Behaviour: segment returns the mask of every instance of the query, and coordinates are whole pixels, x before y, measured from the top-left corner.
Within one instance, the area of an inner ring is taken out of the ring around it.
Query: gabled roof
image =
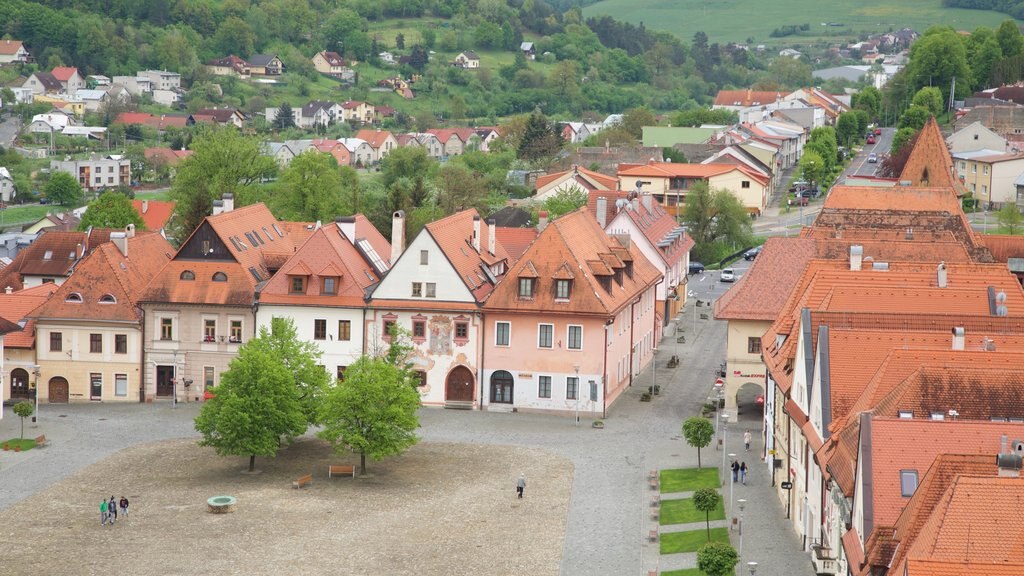
[[[144,156],[147,160],[151,160],[159,159],[172,167],[182,160],[193,154],[192,150],[175,150],[168,147],[152,147],[144,149]]]
[[[35,321],[28,317],[34,310],[47,301],[59,287],[54,283],[48,283],[7,294],[0,288],[0,318],[11,323],[17,324],[26,321],[21,330],[6,333],[3,338],[4,348],[32,349],[35,343]]]
[[[38,71],[33,74],[39,81],[43,88],[47,91],[60,91],[63,87],[61,81],[59,80],[49,72]]]
[[[468,59],[475,60],[479,60],[480,58],[475,52],[468,50],[464,50],[461,54],[465,56]]]
[[[145,224],[147,230],[156,232],[165,227],[172,215],[176,204],[174,201],[140,200],[137,199],[132,201],[132,205],[141,216]]]
[[[627,248],[603,231],[591,215],[583,208],[554,220],[547,226],[500,282],[485,303],[485,310],[539,311],[585,315],[609,316],[615,314],[661,278],[661,274],[643,255],[633,242]],[[574,277],[569,301],[556,301],[552,283],[556,276],[570,271]],[[519,298],[517,278],[521,277],[537,277],[538,284],[532,299]],[[632,262],[632,274],[621,272],[622,286],[609,277],[610,292],[594,276],[609,276],[616,270],[628,269],[626,262]]]
[[[504,227],[496,226],[496,240],[506,249],[511,261],[517,261],[525,252],[533,241],[535,240],[539,233],[536,228],[530,227]]]
[[[646,194],[632,203],[628,204],[612,218],[610,218],[606,230],[618,230],[613,224],[619,216],[630,219],[643,236],[642,240],[647,242],[661,257],[663,264],[669,269],[681,261],[695,245],[693,238],[676,222],[675,218],[667,213],[658,201],[649,194]]]
[[[14,261],[0,272],[0,289],[10,286],[16,290],[21,289],[24,276],[68,276],[82,256],[108,240],[112,229],[93,229],[87,232],[44,230],[34,242],[20,251]]]
[[[390,255],[390,245],[365,217],[360,214],[352,217],[352,222],[343,224],[333,223],[317,229],[297,250],[266,285],[260,290],[259,301],[266,304],[284,304],[318,306],[350,306],[361,307],[365,305],[364,297],[368,289],[379,281],[387,266],[386,260]],[[297,274],[310,277],[304,293],[296,294],[291,291],[290,275]],[[323,277],[338,277],[337,294],[321,294]],[[355,233],[355,239],[346,238],[343,229],[350,224]],[[377,266],[385,266],[384,271],[378,270]]]
[[[930,117],[918,136],[915,144],[898,180],[911,182],[913,186],[925,186],[949,188],[955,190],[959,185],[954,166],[944,139],[934,117]]]
[[[0,43],[0,55],[15,55],[23,46],[23,42],[18,40],[2,40]]]
[[[319,53],[327,62],[330,66],[334,67],[341,66],[345,66],[346,62],[342,56],[335,52],[327,51],[323,51]]]
[[[273,54],[255,54],[247,59],[248,63],[252,66],[264,67],[270,64],[277,56]]]
[[[55,67],[50,72],[53,76],[55,78],[62,83],[70,80],[72,76],[78,73],[78,69],[74,67]]]
[[[780,314],[807,263],[815,256],[815,241],[811,239],[774,237],[768,239],[748,270],[725,294],[716,300],[713,313],[717,319],[734,320],[752,320],[773,321]]]
[[[348,109],[350,110],[359,108],[360,106],[367,105],[366,103],[359,101],[347,101],[341,104],[342,109]]]
[[[756,172],[745,166],[733,164],[718,163],[704,164],[694,164],[655,162],[641,165],[621,165],[617,175],[621,178],[638,177],[654,177],[671,178],[676,177],[698,179],[705,179],[735,171],[739,171],[748,176],[763,183],[767,182],[765,175]]]
[[[148,283],[170,259],[174,248],[159,234],[147,232],[126,239],[128,248],[126,257],[113,242],[107,242],[93,251],[78,264],[73,273],[50,299],[30,315],[40,321],[46,319],[114,321],[135,322],[141,321],[141,314],[136,305],[137,300]],[[69,297],[73,294],[78,296],[74,301]]]
[[[565,171],[539,176],[536,181],[536,189],[539,190],[553,183],[569,179],[575,179],[585,190],[614,190],[618,188],[618,180],[614,176],[610,176],[578,166],[575,166]]]
[[[202,120],[207,121],[211,119],[221,124],[231,122],[236,115],[240,118],[244,120],[245,116],[240,111],[229,108],[206,108],[197,110],[191,117],[196,120]]]
[[[165,114],[158,116],[149,113],[135,112],[121,112],[114,120],[111,124],[123,124],[127,125],[136,124],[147,126],[161,130],[170,127],[185,127],[189,115],[179,114]]]
[[[510,262],[509,255],[502,244],[496,240],[495,254],[491,255],[488,250],[489,224],[481,218],[480,225],[479,252],[473,248],[472,238],[474,233],[474,218],[480,218],[476,209],[469,209],[427,224],[425,228],[445,255],[461,279],[479,302],[487,298],[495,286],[482,268],[501,261]]]
[[[780,92],[772,91],[755,91],[749,89],[745,90],[720,90],[716,96],[714,103],[715,106],[739,106],[746,107],[772,104],[779,100],[783,99],[785,95]]]
[[[356,133],[355,138],[365,140],[373,149],[378,149],[382,147],[389,137],[393,137],[390,131],[377,129],[361,129]]]

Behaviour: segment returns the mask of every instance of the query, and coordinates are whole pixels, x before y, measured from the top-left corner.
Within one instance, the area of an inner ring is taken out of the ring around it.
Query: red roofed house
[[[251,70],[249,64],[241,58],[234,55],[230,55],[226,57],[210,61],[205,64],[207,70],[214,75],[229,75],[244,79],[248,78],[251,74]]]
[[[78,264],[73,272],[48,301],[29,315],[36,321],[37,362],[39,369],[39,399],[52,403],[81,401],[139,402],[142,383],[143,314],[136,304],[146,286],[171,258],[173,247],[161,235],[150,232],[137,234],[130,224],[125,230],[112,233],[111,240],[96,248]]]
[[[82,77],[77,68],[73,67],[56,67],[51,70],[51,74],[60,82],[64,92],[70,95],[74,95],[77,90],[86,88],[86,80]]]
[[[481,345],[485,324],[481,316],[481,306],[511,264],[509,255],[496,238],[496,226],[489,222],[485,223],[475,209],[469,209],[428,224],[403,251],[405,213],[396,212],[393,228],[390,270],[369,295],[365,330],[366,350],[380,349],[390,341],[391,326],[395,325],[410,332],[414,349],[412,361],[422,383],[419,390],[424,405],[479,408],[484,404],[477,378],[482,368]]]
[[[18,291],[0,291],[0,316],[5,322],[17,325],[21,329],[5,333],[0,339],[0,361],[2,365],[0,372],[7,375],[7,385],[0,392],[0,401],[11,399],[31,399],[37,379],[33,374],[36,363],[35,340],[35,320],[26,317],[34,310],[46,301],[58,288],[57,284],[49,283]]]
[[[144,222],[146,229],[164,236],[165,228],[173,213],[175,206],[175,202],[171,201],[143,200],[134,199],[132,202],[134,208],[141,216]]]
[[[14,40],[0,40],[0,64],[21,63],[31,62],[32,58],[29,52],[24,46],[22,41]]]
[[[143,378],[146,398],[201,398],[205,389],[214,386],[241,344],[255,335],[255,291],[257,284],[267,281],[295,251],[296,236],[279,223],[262,202],[234,210],[234,197],[226,194],[223,203],[182,244],[174,256],[149,284],[139,300],[145,319]]]
[[[338,217],[335,222],[319,228],[308,238],[259,292],[259,305],[256,315],[257,328],[270,327],[273,317],[286,317],[294,320],[299,338],[315,344],[323,354],[319,361],[333,375],[342,380],[345,369],[364,354],[364,317],[366,304],[364,298],[367,290],[379,281],[388,271],[391,246],[364,215]]]
[[[536,202],[541,202],[561,192],[575,188],[584,192],[617,190],[619,181],[616,177],[607,175],[575,165],[570,170],[539,176],[536,181],[536,190],[532,199]]]
[[[758,215],[767,207],[769,188],[771,181],[770,177],[742,165],[730,164],[691,164],[651,162],[647,164],[635,165],[621,165],[618,174],[620,188],[626,190],[634,190],[639,184],[644,192],[650,192],[674,217],[681,213],[688,189],[698,182],[705,182],[712,189],[724,189],[733,193],[751,214]]]
[[[357,101],[347,101],[341,104],[342,112],[342,120],[364,124],[373,123],[375,116],[375,111],[374,106],[365,102]]]
[[[398,141],[390,131],[377,129],[363,129],[358,131],[354,137],[366,141],[373,150],[373,162],[380,162],[396,148],[398,147]]]
[[[165,114],[158,116],[149,113],[137,112],[121,112],[114,120],[111,124],[118,124],[129,125],[136,124],[153,128],[159,131],[163,131],[169,128],[184,128],[187,124],[189,116],[184,114]]]
[[[67,280],[81,260],[91,251],[109,240],[112,229],[91,229],[85,232],[73,231],[44,231],[32,244],[21,250],[12,262],[0,271],[0,290],[10,287],[15,291],[48,283],[60,285]]]
[[[785,95],[779,92],[773,91],[756,91],[749,89],[744,90],[720,90],[716,96],[712,109],[724,109],[738,112],[751,107],[770,105],[782,100]]]
[[[194,125],[200,123],[212,124],[222,126],[230,125],[241,129],[247,117],[239,110],[227,108],[208,108],[198,110],[189,116],[186,125]]]
[[[484,406],[493,411],[553,411],[602,419],[610,406],[652,360],[661,327],[657,323],[656,285],[663,277],[645,257],[636,243],[621,241],[607,234],[584,208],[561,217],[547,225],[518,261],[512,265],[484,302],[485,347],[483,377]]]
[[[316,54],[312,59],[314,67],[319,73],[334,75],[342,75],[348,68],[346,62],[342,56],[335,52],[323,51]]]

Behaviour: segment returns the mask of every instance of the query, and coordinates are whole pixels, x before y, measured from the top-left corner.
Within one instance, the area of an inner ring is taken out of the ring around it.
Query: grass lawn
[[[35,447],[36,443],[33,439],[22,439],[14,438],[3,442],[2,445],[13,451],[15,447],[19,447],[21,451],[29,450]]]
[[[660,525],[681,524],[685,524],[697,522],[703,522],[706,520],[705,513],[696,509],[692,498],[684,498],[686,499],[664,500],[661,501],[660,515]],[[720,499],[716,510],[712,511],[710,515],[710,520],[721,520],[725,519],[725,514],[722,500]]]
[[[706,574],[702,571],[697,568],[691,568],[689,569],[685,569],[670,571],[660,572],[661,576],[706,576]],[[735,576],[735,571],[730,571],[727,576]]]
[[[0,227],[6,227],[16,224],[23,224],[38,221],[49,213],[66,212],[73,210],[76,206],[35,205],[23,206],[16,206],[16,205],[1,211],[2,217],[2,221],[0,221]]]
[[[667,554],[691,552],[695,552],[708,541],[706,530],[702,529],[692,531],[668,533],[664,533],[660,535],[660,554]],[[710,530],[711,540],[718,542],[729,543],[729,536],[727,528],[714,528]]]
[[[604,0],[583,9],[585,18],[607,15],[636,24],[643,22],[649,28],[669,31],[688,42],[698,30],[705,32],[711,42],[747,42],[786,45],[808,44],[830,37],[835,41],[856,37],[861,32],[880,33],[909,26],[921,33],[930,26],[940,22],[960,30],[972,30],[979,26],[994,28],[1010,16],[992,11],[944,8],[941,0],[908,0],[897,3],[886,0],[861,0],[857,2],[829,2],[809,3],[798,0],[777,0],[773,2],[754,0],[737,0],[726,3],[715,3],[704,0],[680,0],[673,2],[658,0]],[[810,30],[801,34],[780,38],[770,38],[770,32],[784,25],[810,24]],[[823,23],[835,23],[843,26],[824,26]]]
[[[700,469],[696,468],[661,470],[660,477],[661,492],[666,493],[694,491],[700,488],[717,488],[720,484],[718,469],[714,467]]]

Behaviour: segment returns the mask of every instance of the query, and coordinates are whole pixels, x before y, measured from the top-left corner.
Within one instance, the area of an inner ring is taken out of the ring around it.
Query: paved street
[[[710,306],[694,307],[697,299],[707,302],[721,295],[729,285],[718,282],[718,272],[692,277],[688,289],[695,295],[679,316],[686,344],[667,337],[661,344],[655,369],[647,369],[608,412],[605,430],[590,428],[591,414],[576,428],[572,419],[545,415],[489,413],[424,409],[420,415],[424,441],[492,443],[541,448],[569,458],[575,467],[561,571],[565,576],[644,574],[655,567],[666,570],[696,565],[693,553],[660,557],[657,543],[647,543],[646,532],[657,527],[650,518],[648,500],[652,492],[646,483],[647,470],[696,466],[696,451],[685,445],[679,430],[684,419],[697,414],[711,391],[716,370],[724,355],[725,323],[699,317],[702,312],[710,315]],[[148,405],[42,405],[39,425],[26,424],[26,436],[47,435],[52,445],[23,454],[0,452],[0,509],[125,447],[161,439],[195,436],[191,422],[198,410],[197,404],[181,404],[173,409],[167,403]],[[784,513],[769,489],[768,469],[757,463],[760,446],[753,446],[745,461],[752,468],[747,486],[736,486],[735,498],[746,498],[743,562],[758,561],[760,574],[811,575],[809,556],[797,551],[796,539],[781,521]],[[0,423],[0,437],[17,437],[19,422],[8,406]],[[660,384],[662,394],[649,403],[639,402],[639,396],[653,380]],[[750,427],[758,438],[759,414],[742,414],[736,431]],[[721,453],[708,446],[703,452],[704,465],[720,465]],[[740,433],[729,432],[726,449],[741,455]],[[681,367],[667,370],[666,360],[674,354],[681,356]],[[741,276],[749,263],[740,260],[735,267]],[[739,532],[734,533],[734,545],[739,546]]]
[[[0,124],[0,146],[6,149],[12,146],[20,128],[21,122],[20,118],[16,116],[10,116],[2,121]]]

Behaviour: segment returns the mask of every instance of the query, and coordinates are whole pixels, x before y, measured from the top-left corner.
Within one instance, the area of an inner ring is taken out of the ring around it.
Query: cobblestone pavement
[[[724,356],[725,323],[698,317],[692,297],[681,315],[686,344],[667,337],[661,344],[654,370],[649,367],[608,411],[604,429],[590,428],[590,413],[575,427],[573,419],[531,414],[514,414],[424,409],[421,414],[422,436],[427,441],[517,445],[544,449],[570,459],[574,468],[561,570],[563,576],[646,574],[649,569],[672,569],[694,565],[693,555],[659,556],[658,544],[647,541],[648,530],[659,528],[649,514],[648,470],[696,466],[696,451],[687,446],[681,436],[681,422],[697,413],[711,390],[717,368]],[[26,423],[25,436],[44,434],[52,441],[49,448],[18,454],[0,452],[0,509],[127,446],[164,439],[196,436],[191,423],[198,410],[197,404],[180,404],[174,409],[168,403],[147,405],[42,405],[39,427]],[[809,555],[799,552],[795,536],[783,521],[785,512],[771,492],[769,470],[758,462],[759,445],[744,455],[751,469],[746,486],[735,486],[734,497],[748,499],[744,517],[743,562],[758,561],[760,574],[812,575]],[[8,406],[0,423],[0,438],[17,437],[19,424]],[[654,381],[661,385],[661,394],[648,403],[639,401],[640,394]],[[712,298],[722,293],[723,287],[693,284],[701,298]],[[740,423],[756,431],[761,429],[756,414],[743,414]],[[729,434],[727,450],[740,454],[743,448],[738,434]],[[666,363],[671,354],[681,357],[680,368],[666,369]],[[703,451],[704,464],[722,455],[710,447]],[[733,532],[734,545],[739,546],[739,532]]]

